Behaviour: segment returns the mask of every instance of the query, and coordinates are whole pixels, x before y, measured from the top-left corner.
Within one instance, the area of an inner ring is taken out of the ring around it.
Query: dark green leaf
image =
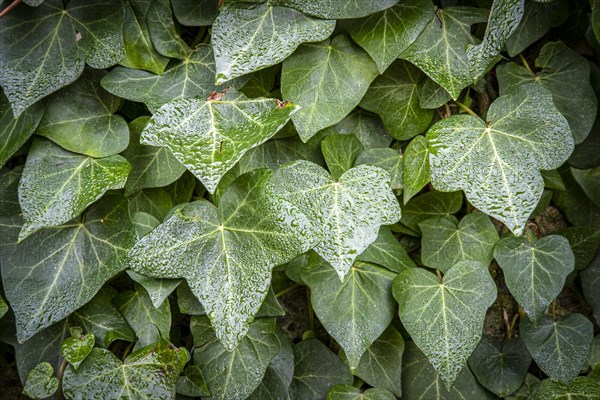
[[[451,215],[459,211],[463,201],[461,192],[454,192],[448,193],[431,191],[410,200],[406,205],[402,207],[402,217],[401,222],[411,229],[416,232],[420,232],[418,224],[426,219],[434,217],[442,217]]]
[[[403,201],[404,205],[430,181],[429,152],[427,141],[424,136],[417,136],[408,144],[403,157],[403,176],[402,180],[403,192]]]
[[[571,168],[571,171],[574,178],[588,197],[597,207],[600,207],[600,166],[592,169],[583,170]],[[583,110],[580,112],[584,112]]]
[[[24,145],[34,132],[40,121],[43,115],[43,105],[40,103],[30,107],[22,113],[18,118],[14,118],[9,102],[4,94],[0,91],[0,167],[4,166],[9,159]]]
[[[158,279],[144,276],[129,269],[127,272],[131,279],[142,285],[148,294],[154,307],[158,309],[181,282],[181,280],[173,279]]]
[[[207,26],[212,24],[218,14],[218,10],[219,0],[171,0],[171,2],[176,19],[183,25],[190,26]]]
[[[535,400],[535,395],[540,382],[538,378],[528,372],[524,382],[521,386],[516,392],[505,398],[512,400]]]
[[[143,288],[139,287],[134,291],[126,291],[119,294],[112,302],[127,321],[130,327],[136,332],[140,330],[148,323],[154,324],[158,329],[162,338],[169,339],[170,335],[171,321],[171,313],[168,301],[157,308],[153,305],[148,293]]]
[[[600,296],[598,296],[600,289],[600,257],[597,252],[596,257],[588,267],[581,272],[581,277],[582,287],[585,298],[592,309],[594,318],[600,324]]]
[[[208,397],[210,394],[209,390],[201,371],[200,367],[194,365],[186,367],[182,375],[178,379],[176,385],[176,390],[177,394],[190,397]]]
[[[363,391],[355,387],[347,385],[336,385],[327,392],[326,400],[396,400],[396,397],[392,393],[385,389],[375,388],[368,389]]]
[[[180,37],[175,28],[169,0],[154,0],[148,10],[147,21],[149,36],[156,51],[166,57],[171,57],[183,60],[188,58],[192,50]]]
[[[347,171],[351,169],[357,156],[362,153],[363,149],[361,142],[357,139],[355,135],[349,134],[351,135],[333,133],[327,136],[321,143],[321,149],[329,171],[335,180],[337,180]]]
[[[559,232],[561,236],[565,237],[569,242],[569,244],[574,255],[576,270],[581,270],[587,267],[591,263],[595,256],[600,245],[600,230],[587,227],[569,227]]]
[[[324,0],[317,2],[310,0],[271,0],[271,3],[278,5],[295,8],[305,13],[319,18],[336,19],[359,18],[383,10],[392,6],[398,2],[398,0]]]
[[[365,149],[375,148],[388,147],[393,140],[386,131],[380,119],[375,115],[357,108],[334,126],[334,130],[338,133],[345,134],[354,134],[361,142]]]
[[[356,260],[380,265],[385,267],[392,271],[399,273],[408,268],[416,267],[415,263],[408,255],[406,251],[392,232],[389,227],[382,226],[379,231],[377,238],[369,247],[358,256]]]

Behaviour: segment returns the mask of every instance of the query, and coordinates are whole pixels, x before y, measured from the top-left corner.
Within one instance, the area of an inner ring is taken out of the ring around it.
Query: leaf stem
[[[479,118],[479,116],[472,110],[464,104],[458,101],[455,101],[455,104],[463,111],[471,115]]]
[[[529,73],[534,74],[528,63],[525,58],[522,54],[519,54],[519,56],[522,62],[524,67],[528,70]]]
[[[283,289],[274,295],[278,298],[281,296],[285,295],[285,294],[294,290],[302,286],[298,284],[293,284],[295,285],[292,285]]]
[[[450,108],[448,103],[446,103],[444,104],[445,110],[445,114],[444,118],[450,117],[452,114],[452,112]]]
[[[441,272],[440,270],[436,270],[437,277],[440,285],[444,284],[443,283],[443,281],[442,277]]]
[[[552,317],[553,321],[556,321],[557,319],[557,299],[555,299],[552,303]]]
[[[66,367],[68,363],[66,359],[63,358],[59,367],[57,374],[58,383],[57,396],[57,400],[62,400],[63,397],[62,392],[62,380],[64,373]]]
[[[5,8],[5,9],[0,12],[0,18],[4,17],[7,14],[13,9],[19,5],[22,1],[23,0],[15,0],[10,4]]]

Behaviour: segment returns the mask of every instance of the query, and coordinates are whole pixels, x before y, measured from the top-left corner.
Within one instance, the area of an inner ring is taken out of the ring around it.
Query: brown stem
[[[58,370],[57,375],[58,382],[57,397],[58,400],[62,400],[62,380],[64,372],[65,369],[68,363],[66,359],[63,358]]]
[[[5,9],[0,12],[0,18],[4,17],[7,14],[13,9],[19,5],[22,1],[23,0],[15,0],[10,4],[5,8]]]
[[[442,277],[441,272],[440,270],[436,270],[436,272],[440,286],[441,285],[443,284],[443,280]]]

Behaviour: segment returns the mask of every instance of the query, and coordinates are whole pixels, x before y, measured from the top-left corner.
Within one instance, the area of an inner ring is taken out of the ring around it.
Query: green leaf
[[[484,335],[479,344],[469,359],[469,365],[480,383],[495,394],[503,398],[517,391],[523,383],[532,360],[523,341],[519,338],[514,338],[503,341],[489,335]]]
[[[95,348],[76,370],[70,365],[66,368],[63,379],[63,390],[66,397],[71,399],[78,400],[92,398],[99,400],[105,400],[124,397],[134,399],[150,398],[160,400],[172,399],[175,395],[175,384],[187,360],[187,351],[183,348],[177,348],[166,341],[162,340],[157,343],[143,348],[129,355],[123,363],[113,354],[109,350]]]
[[[600,166],[592,169],[583,170],[571,168],[572,175],[589,199],[598,207],[600,207]]]
[[[405,150],[403,158],[403,176],[402,180],[403,192],[403,202],[405,204],[425,186],[430,180],[429,151],[427,141],[424,136],[418,135],[408,145]]]
[[[115,196],[105,198],[88,208],[85,214],[85,220],[75,220],[64,225],[56,227],[44,228],[17,244],[17,234],[21,227],[18,217],[0,220],[0,238],[3,251],[0,257],[5,294],[15,314],[17,322],[17,337],[21,343],[41,330],[66,317],[89,301],[106,281],[125,268],[123,259],[135,239],[133,228],[128,218],[126,200]]]
[[[388,8],[396,4],[399,0],[364,0],[360,1],[354,0],[324,0],[317,2],[310,0],[271,0],[271,4],[294,8],[305,13],[319,18],[332,19],[338,19],[359,18]]]
[[[516,392],[505,398],[512,400],[534,400],[537,389],[540,383],[539,379],[533,375],[529,373],[526,374],[525,380],[523,384]]]
[[[337,385],[330,389],[327,394],[326,400],[395,400],[396,398],[392,393],[385,389],[377,388],[373,388],[362,391],[362,390],[352,386],[346,385]]]
[[[396,274],[384,268],[372,264],[358,263],[354,264],[343,280],[336,279],[336,271],[324,262],[319,266],[306,271],[302,277],[311,290],[311,303],[317,317],[327,331],[343,349],[348,360],[350,369],[355,371],[363,354],[384,331],[390,323],[394,315],[395,304],[391,292],[392,281]]]
[[[434,81],[444,88],[450,94],[453,99],[457,99],[463,89],[475,81],[471,75],[466,49],[467,44],[477,44],[478,40],[471,34],[471,25],[485,21],[487,15],[486,10],[468,7],[450,7],[442,9],[438,9],[416,41],[400,55],[404,58],[417,66]]]
[[[315,246],[311,246],[316,252],[333,266],[342,280],[358,255],[362,253],[376,239],[380,226],[395,223],[400,217],[400,207],[390,187],[389,174],[380,168],[366,165],[355,167],[346,172],[336,181],[326,171],[316,164],[305,161],[296,161],[277,170],[272,179],[274,193],[278,200],[298,210],[290,210],[291,215],[298,214],[297,218],[306,218],[319,230],[318,235],[320,242]]]
[[[491,65],[497,61],[497,57],[503,49],[507,40],[518,26],[524,13],[524,6],[525,0],[496,0],[493,3],[488,20],[486,31],[484,35],[482,43],[478,45],[467,44],[467,55],[471,76],[474,82],[478,80]]]
[[[292,118],[295,126],[304,143],[322,129],[338,123],[356,107],[367,91],[369,85],[378,74],[377,67],[367,54],[351,41],[347,35],[339,35],[320,43],[300,45],[295,53],[284,60],[282,69],[281,86],[281,91],[284,98],[299,105],[303,108]]]
[[[441,86],[431,79],[427,79],[421,88],[421,100],[420,104],[421,108],[429,109],[433,109],[441,107],[451,100],[450,94]]]
[[[459,211],[463,201],[461,192],[456,192],[446,193],[434,191],[430,191],[410,200],[406,205],[402,207],[402,217],[401,222],[415,232],[420,232],[419,223],[427,219],[434,217],[446,217]]]
[[[122,157],[117,155],[102,159],[98,159],[71,153],[48,141],[39,139],[34,141],[29,152],[19,187],[19,198],[25,222],[19,236],[19,242],[41,228],[60,225],[78,216],[91,204],[103,196],[105,192],[111,189],[119,189],[123,187],[130,169],[129,163]]]
[[[600,207],[596,206],[587,196],[581,187],[574,178],[572,174],[572,169],[561,169],[561,177],[567,190],[563,191],[553,191],[553,202],[564,214],[569,222],[576,226],[580,226],[591,227],[596,229],[600,229]]]
[[[311,338],[300,342],[293,347],[295,364],[294,369],[294,375],[288,396],[290,400],[313,400],[324,399],[328,390],[333,386],[342,384],[349,385],[354,381],[346,365],[329,349],[317,339]]]
[[[427,77],[418,68],[406,61],[397,60],[380,76],[375,79],[360,102],[361,107],[377,114],[381,117],[385,127],[392,137],[399,140],[407,140],[424,131],[431,123],[433,111],[420,108],[420,88]]]
[[[505,64],[498,67],[497,71],[501,94],[509,93],[519,86],[525,84],[532,83],[541,85],[552,93],[554,104],[558,110],[567,120],[576,143],[581,143],[588,135],[595,121],[598,106],[598,102],[590,81],[590,63],[582,56],[561,42],[548,42],[541,50],[539,56],[535,61],[535,66],[542,70],[534,74],[525,68],[514,63]]]
[[[543,315],[545,310],[561,291],[565,283],[567,275],[574,270],[574,257],[566,238],[556,235],[551,235],[534,242],[522,237],[506,237],[499,241],[494,250],[494,257],[503,271],[507,287],[519,304],[525,311],[531,320],[538,321]]]
[[[128,269],[127,273],[131,279],[143,286],[149,296],[152,303],[155,308],[159,308],[169,296],[178,286],[181,282],[181,280],[165,279],[158,279],[144,276]]]
[[[405,342],[399,333],[391,324],[383,333],[367,350],[362,356],[354,374],[362,379],[371,386],[386,389],[390,391],[400,398],[402,396],[401,379],[401,373],[402,357],[404,352]]]
[[[406,251],[393,234],[389,227],[381,226],[376,240],[364,251],[357,257],[357,261],[377,264],[397,273],[402,272],[404,269],[416,267],[415,263],[408,255]]]
[[[572,399],[577,400],[592,400],[600,397],[600,381],[587,377],[578,377],[568,384],[556,379],[545,379],[539,386],[536,399],[545,400],[568,400]]]
[[[194,364],[199,366],[206,381],[213,399],[217,400],[240,399],[245,399],[257,388],[266,372],[269,363],[278,353],[280,349],[280,343],[275,330],[275,319],[257,319],[250,326],[246,335],[235,349],[230,351],[218,341],[212,341],[194,352]]]
[[[190,397],[206,397],[210,396],[209,390],[201,371],[200,367],[195,365],[191,365],[186,367],[182,375],[177,379],[176,390],[177,394]]]
[[[358,108],[349,114],[342,120],[334,126],[334,130],[338,133],[345,134],[354,134],[361,142],[365,149],[388,147],[391,143],[393,139],[389,135],[385,129],[379,117],[373,114]]]
[[[4,166],[9,159],[24,145],[34,132],[40,121],[43,115],[43,107],[41,103],[31,106],[21,114],[18,118],[14,118],[9,102],[5,95],[0,91],[0,167]]]
[[[256,4],[240,3],[225,3],[221,9],[212,28],[212,42],[215,53],[216,69],[216,84],[221,84],[232,79],[281,62],[294,52],[301,43],[322,41],[328,38],[335,28],[335,21],[322,20],[309,17],[291,8],[274,6],[269,3]]]
[[[272,267],[289,261],[314,245],[309,239],[313,230],[304,220],[296,219],[297,226],[292,229],[281,226],[273,212],[273,206],[267,196],[267,184],[271,175],[268,170],[262,170],[242,177],[232,184],[221,198],[218,209],[204,200],[188,204],[176,210],[171,217],[136,244],[130,254],[130,266],[134,271],[150,276],[161,278],[185,278],[193,292],[205,308],[220,340],[228,350],[234,349],[243,336],[268,292]]]
[[[403,169],[403,156],[399,151],[389,148],[371,148],[373,149],[368,149],[359,154],[355,161],[355,166],[360,165],[371,165],[382,168],[388,172],[391,178],[390,187],[393,189],[402,189]]]
[[[593,337],[593,324],[581,314],[574,313],[555,321],[549,316],[542,317],[536,325],[526,318],[522,319],[519,326],[519,331],[524,342],[537,365],[550,377],[569,382],[577,376],[587,360]]]
[[[169,339],[170,335],[171,321],[171,313],[168,301],[163,303],[158,307],[154,306],[147,292],[139,286],[135,291],[124,291],[114,298],[113,303],[126,320],[131,328],[136,332],[140,331],[146,324],[151,323],[157,327],[162,338]]]
[[[497,231],[487,215],[483,213],[467,214],[458,224],[454,217],[438,217],[425,220],[419,224],[422,234],[421,260],[425,266],[445,272],[459,261],[472,260],[478,261],[485,265],[489,265],[492,260],[494,247],[499,238]]]
[[[54,370],[51,364],[46,362],[42,362],[29,372],[23,390],[23,394],[33,399],[45,399],[55,394],[59,385],[59,381],[54,375]]]
[[[574,255],[575,263],[575,269],[579,271],[587,267],[591,263],[595,256],[600,245],[600,230],[587,227],[569,227],[560,231],[559,234],[567,239]]]
[[[414,268],[404,271],[394,280],[393,293],[399,305],[399,314],[401,321],[415,343],[425,354],[444,382],[447,389],[451,389],[461,370],[480,340],[485,314],[496,298],[496,286],[489,274],[486,266],[476,261],[462,261],[450,268],[441,282],[435,275],[423,269]]]
[[[460,400],[473,399],[492,400],[497,398],[477,384],[477,381],[468,368],[463,368],[459,374],[450,392],[442,384],[442,380],[426,357],[413,342],[409,341],[406,345],[406,349],[403,362],[402,375],[402,381],[403,393],[406,399],[449,400]]]
[[[265,142],[284,126],[299,107],[288,103],[281,103],[277,100],[264,98],[248,99],[239,93],[222,94],[227,100],[205,100],[197,98],[172,101],[162,106],[153,116],[141,135],[141,143],[168,148],[178,160],[200,179],[210,193],[214,193],[218,183],[224,174],[235,165],[248,150]]]
[[[162,188],[153,188],[151,189],[145,189],[133,195],[128,197],[129,203],[129,214],[132,216],[139,212],[144,212],[161,221],[165,218],[173,206],[173,200],[167,191]]]
[[[188,26],[207,26],[212,25],[219,12],[219,0],[171,0],[171,4],[173,8],[173,13],[180,24]]]
[[[83,334],[82,328],[75,327],[71,329],[71,337],[64,340],[61,346],[61,354],[69,363],[75,369],[77,369],[83,360],[87,357],[94,347],[95,341],[94,333]]]
[[[414,42],[430,20],[434,11],[433,4],[428,0],[410,0],[401,2],[390,8],[370,15],[360,20],[354,21],[348,21],[348,31],[354,41],[360,45],[371,57],[377,65],[380,73],[384,72],[401,54],[405,50]]]
[[[8,312],[9,308],[8,304],[6,303],[4,299],[0,296],[0,319]]]
[[[166,57],[170,57],[183,60],[187,58],[193,50],[182,40],[176,30],[169,0],[154,0],[149,7],[146,21],[148,26],[148,33],[154,47],[157,52]]]
[[[583,293],[587,302],[591,307],[593,312],[593,316],[597,323],[600,323],[600,297],[596,295],[600,289],[600,257],[596,256],[593,262],[585,269],[580,274]]]
[[[321,149],[329,170],[334,179],[338,180],[345,172],[351,169],[357,156],[363,151],[363,147],[360,141],[353,135],[349,135],[333,133],[325,138],[321,143]]]
[[[520,235],[524,229],[528,218],[541,197],[544,185],[539,169],[555,169],[564,163],[573,149],[573,139],[567,122],[554,106],[550,92],[537,85],[523,85],[506,95],[499,97],[489,108],[486,122],[472,115],[456,115],[437,122],[427,133],[429,143],[432,183],[437,190],[446,191],[464,190],[467,198],[474,206],[504,223],[515,235]]]

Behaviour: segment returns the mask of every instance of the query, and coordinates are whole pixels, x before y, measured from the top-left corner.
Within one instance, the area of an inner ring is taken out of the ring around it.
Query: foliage
[[[600,92],[600,0],[588,0],[17,0],[0,2],[0,232],[0,354],[0,361],[20,376],[23,394],[33,399],[190,399],[254,400],[533,399],[600,399],[600,119],[597,96]]]

